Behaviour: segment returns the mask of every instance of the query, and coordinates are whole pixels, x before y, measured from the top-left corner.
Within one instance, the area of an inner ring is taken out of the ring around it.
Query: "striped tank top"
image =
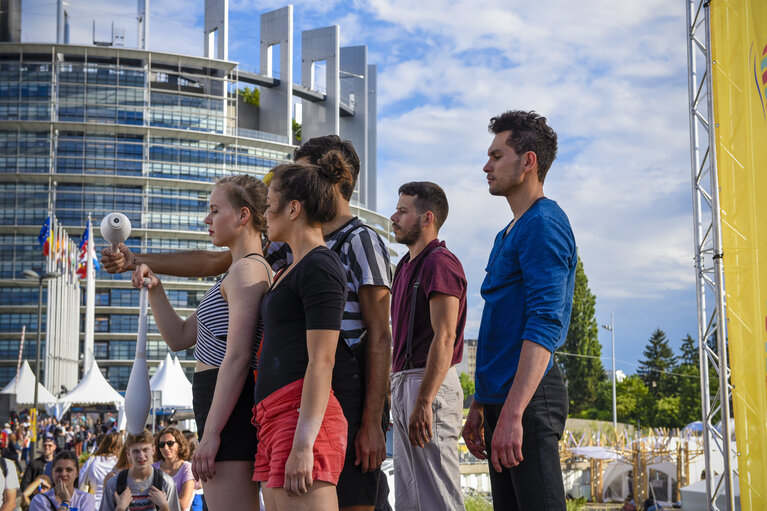
[[[197,336],[194,354],[195,359],[206,364],[217,367],[221,367],[226,350],[229,315],[228,304],[224,299],[220,291],[220,286],[227,274],[224,274],[206,293],[197,308]],[[259,318],[251,351],[251,356],[249,365],[251,369],[257,369],[257,358],[259,346],[263,335],[263,323]]]

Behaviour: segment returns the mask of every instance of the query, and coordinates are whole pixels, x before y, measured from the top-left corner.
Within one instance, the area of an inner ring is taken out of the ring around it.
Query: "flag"
[[[50,245],[51,223],[51,217],[49,216],[45,221],[42,226],[39,233],[38,240],[43,250],[43,255],[47,256],[50,251]]]
[[[91,257],[94,270],[98,270],[99,268],[98,260],[95,253],[95,248],[93,245],[91,238],[91,222],[90,218],[83,233],[79,246],[78,266],[77,273],[80,278],[86,278],[88,257]]]

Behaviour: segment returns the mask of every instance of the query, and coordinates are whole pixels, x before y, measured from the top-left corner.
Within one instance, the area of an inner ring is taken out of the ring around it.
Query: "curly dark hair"
[[[178,446],[178,457],[184,461],[188,461],[191,455],[188,441],[179,429],[174,426],[168,426],[161,430],[154,438],[155,452],[154,457],[155,461],[164,461],[159,445],[160,440],[164,435],[168,434],[172,435]]]
[[[320,161],[325,155],[331,151],[337,151],[350,167],[351,179],[341,182],[339,186],[343,197],[348,201],[352,197],[356,183],[360,170],[360,162],[358,154],[349,140],[342,140],[338,135],[328,135],[326,136],[316,137],[312,138],[295,150],[294,155],[294,161],[306,157],[314,165],[319,165]]]
[[[538,162],[538,180],[543,183],[547,173],[556,157],[557,149],[557,135],[547,123],[547,119],[533,111],[510,110],[491,118],[488,128],[491,133],[498,134],[507,131],[511,132],[505,143],[518,154],[530,151],[536,154]]]

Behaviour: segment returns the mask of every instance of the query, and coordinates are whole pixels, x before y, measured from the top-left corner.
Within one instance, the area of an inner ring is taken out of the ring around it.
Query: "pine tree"
[[[676,364],[676,358],[670,346],[666,335],[659,327],[651,336],[648,343],[643,352],[644,358],[639,361],[639,366],[637,372],[653,396],[666,395],[671,393],[675,393],[675,377],[665,373],[672,372]]]
[[[594,405],[597,399],[599,385],[606,377],[601,358],[601,346],[598,339],[598,327],[595,317],[595,306],[596,298],[588,287],[588,280],[583,267],[582,260],[578,258],[576,270],[572,312],[570,323],[566,339],[562,349],[563,355],[558,357],[568,389],[568,393],[570,400],[570,413],[576,414]]]
[[[681,353],[678,361],[680,365],[686,365],[699,366],[698,346],[697,341],[688,334],[683,340],[681,348]]]
[[[684,425],[700,420],[702,415],[701,410],[700,372],[697,341],[688,334],[683,340],[677,365],[674,372],[678,373],[683,376],[678,377],[678,382],[677,393],[679,397],[679,421]]]

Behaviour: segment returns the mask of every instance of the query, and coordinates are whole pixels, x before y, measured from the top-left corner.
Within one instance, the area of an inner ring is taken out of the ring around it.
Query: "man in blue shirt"
[[[564,343],[570,321],[577,255],[575,242],[567,216],[556,203],[543,195],[543,182],[557,151],[557,135],[536,112],[509,111],[491,119],[489,129],[495,135],[488,151],[488,161],[484,168],[491,195],[506,197],[514,218],[495,238],[481,291],[485,304],[478,338],[475,398],[462,433],[468,448],[477,458],[489,460],[494,509],[499,510],[566,510],[566,504],[558,448],[567,415],[567,391],[552,353]]]

